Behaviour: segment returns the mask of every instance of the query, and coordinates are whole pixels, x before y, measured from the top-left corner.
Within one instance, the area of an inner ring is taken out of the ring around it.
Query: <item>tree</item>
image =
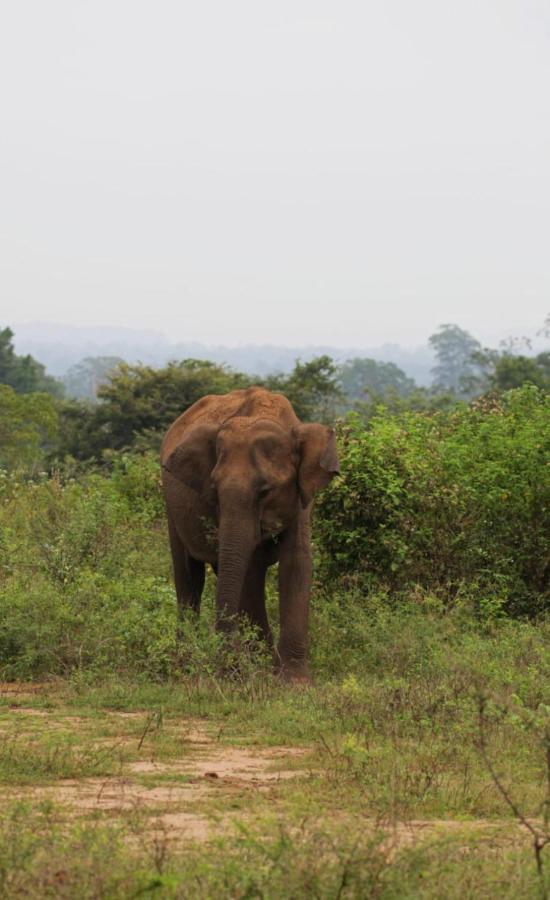
[[[245,376],[208,361],[187,359],[181,362],[173,362],[158,370],[148,366],[121,363],[107,382],[98,388],[98,402],[96,406],[67,402],[62,409],[62,429],[63,439],[60,452],[82,460],[91,459],[100,460],[105,450],[118,450],[136,446],[140,449],[159,447],[162,435],[174,419],[200,398],[208,394],[221,394],[249,384]]]
[[[493,391],[499,393],[531,383],[545,390],[550,390],[550,351],[544,351],[533,357],[529,357],[522,354],[515,354],[508,351],[501,351],[487,349],[476,355],[480,365],[483,369],[483,386],[486,391]]]
[[[298,359],[293,370],[288,376],[282,374],[270,376],[263,382],[268,389],[283,393],[292,404],[296,413],[301,420],[307,422],[317,421],[329,422],[334,419],[337,407],[343,396],[339,383],[337,367],[329,355],[323,355],[302,364]]]
[[[545,350],[535,355],[527,355],[531,348],[531,340],[527,338],[518,338],[512,337],[500,342],[500,349],[483,348],[473,353],[473,360],[478,368],[477,387],[477,394],[489,391],[497,393],[503,393],[509,390],[521,387],[525,384],[531,384],[546,391],[550,390],[550,350]],[[550,314],[537,336],[550,337]]]
[[[0,330],[0,383],[6,384],[11,376],[15,365],[16,357],[12,341],[13,333],[9,327]]]
[[[21,356],[16,355],[12,341],[14,334],[11,328],[7,327],[0,330],[0,384],[8,384],[18,393],[44,392],[60,398],[63,394],[63,385],[56,379],[45,374],[45,367],[34,359],[31,355]]]
[[[459,396],[468,397],[473,396],[473,380],[479,375],[479,366],[475,359],[475,354],[481,351],[481,345],[470,333],[454,324],[444,324],[439,327],[438,331],[429,337],[429,343],[434,351],[436,358],[436,365],[432,368],[433,380],[433,390],[437,392],[451,392]]]
[[[363,401],[370,400],[383,401],[384,397],[390,394],[405,397],[411,394],[416,388],[415,381],[394,363],[377,361],[369,358],[355,358],[345,362],[339,369],[339,379],[344,395],[348,401]]]
[[[63,382],[66,394],[71,398],[96,402],[99,388],[108,383],[110,377],[116,368],[124,362],[121,357],[111,356],[101,356],[99,357],[86,357],[78,363],[70,367],[63,377]]]
[[[47,447],[54,439],[57,432],[58,418],[55,401],[50,395],[41,393],[19,394],[10,386],[0,383],[0,466],[10,469],[17,468],[29,468],[42,462]]]

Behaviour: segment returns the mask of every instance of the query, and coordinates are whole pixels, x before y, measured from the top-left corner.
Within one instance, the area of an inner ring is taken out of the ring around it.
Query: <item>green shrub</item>
[[[158,462],[151,457],[122,458],[116,461],[111,476],[90,474],[78,481],[47,478],[32,482],[5,477],[0,483],[0,670],[8,677],[37,677],[47,674],[65,674],[76,669],[90,669],[104,673],[122,671],[162,676],[172,667],[175,650],[175,604],[158,476]]]
[[[316,532],[323,579],[352,579],[402,592],[418,585],[447,600],[470,596],[486,616],[504,611],[533,614],[548,606],[550,481],[548,465],[550,445],[550,396],[530,385],[505,394],[500,400],[487,400],[430,415],[415,412],[391,417],[382,408],[366,428],[353,416],[340,430],[341,474],[320,497],[316,513]]]

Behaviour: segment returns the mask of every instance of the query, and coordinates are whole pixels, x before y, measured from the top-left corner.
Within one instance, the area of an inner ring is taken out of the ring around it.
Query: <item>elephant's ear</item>
[[[187,486],[204,495],[208,495],[210,488],[210,475],[216,463],[216,446],[217,428],[211,425],[196,424],[186,432],[182,441],[163,463],[162,468]]]
[[[334,476],[340,471],[334,429],[318,424],[305,424],[299,426],[296,430],[300,458],[298,472],[298,483],[302,504],[305,508],[310,504],[316,492],[327,485]]]

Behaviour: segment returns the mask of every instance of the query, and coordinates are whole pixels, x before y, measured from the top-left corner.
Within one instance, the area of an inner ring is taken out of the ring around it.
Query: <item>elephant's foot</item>
[[[308,666],[306,660],[283,660],[277,653],[275,661],[275,673],[280,680],[298,686],[298,685],[307,686],[313,683],[310,675]]]

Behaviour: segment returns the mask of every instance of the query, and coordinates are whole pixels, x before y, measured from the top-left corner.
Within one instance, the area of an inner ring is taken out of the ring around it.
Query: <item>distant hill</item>
[[[14,343],[18,354],[30,354],[46,366],[48,373],[61,377],[70,367],[87,357],[107,356],[120,357],[131,363],[140,362],[160,367],[170,360],[189,358],[202,358],[229,365],[238,370],[263,376],[271,373],[291,371],[297,358],[305,361],[322,354],[328,354],[339,362],[354,357],[367,357],[386,362],[393,362],[421,385],[429,385],[433,356],[428,346],[411,349],[391,343],[376,347],[335,348],[328,345],[306,345],[299,347],[248,344],[235,347],[211,346],[196,342],[172,342],[160,332],[127,328],[95,327],[83,327],[46,323],[31,323],[14,327]]]

